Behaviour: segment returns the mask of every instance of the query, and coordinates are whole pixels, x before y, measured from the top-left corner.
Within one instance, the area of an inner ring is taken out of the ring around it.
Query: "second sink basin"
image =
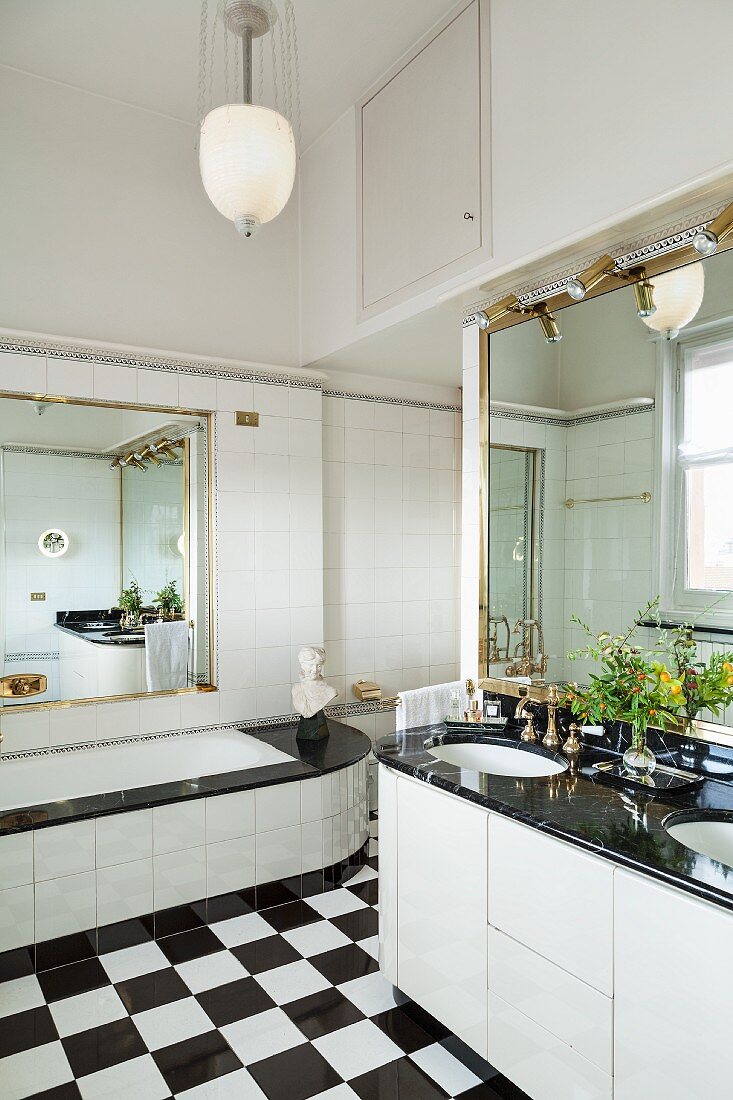
[[[489,774],[521,778],[549,776],[567,771],[567,762],[544,752],[543,750],[523,745],[505,744],[493,742],[469,742],[467,743],[444,743],[432,745],[426,744],[426,751],[435,758],[465,769]]]
[[[666,831],[674,839],[689,849],[706,856],[720,863],[733,867],[733,814],[721,813],[717,815],[713,812],[695,817],[687,814],[674,815],[665,824]]]

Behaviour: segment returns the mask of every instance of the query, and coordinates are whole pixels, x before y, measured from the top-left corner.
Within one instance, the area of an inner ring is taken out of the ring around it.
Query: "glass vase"
[[[623,761],[626,772],[632,778],[642,781],[651,775],[656,766],[656,757],[648,746],[646,740],[646,731],[643,726],[631,724],[631,741],[623,756]]]

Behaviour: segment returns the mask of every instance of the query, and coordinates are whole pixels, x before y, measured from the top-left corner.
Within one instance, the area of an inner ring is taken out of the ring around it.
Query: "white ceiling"
[[[0,0],[0,63],[193,123],[197,119],[198,49],[201,0]],[[454,6],[455,0],[293,0],[298,23],[303,115],[303,149],[320,135],[429,28]],[[217,0],[208,0],[212,12]]]

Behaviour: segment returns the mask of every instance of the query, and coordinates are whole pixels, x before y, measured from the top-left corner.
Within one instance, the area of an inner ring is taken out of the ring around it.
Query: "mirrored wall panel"
[[[655,312],[645,317],[631,285],[560,310],[556,316],[562,339],[549,344],[535,319],[489,335],[489,415],[488,604],[489,674],[583,680],[589,670],[567,656],[588,642],[576,616],[595,634],[624,632],[648,603],[657,601],[663,622],[693,624],[700,659],[714,650],[733,646],[733,257],[728,252],[651,278]],[[521,670],[513,646],[506,650],[504,616],[512,629],[520,619],[538,619],[530,644],[516,652],[528,658]],[[535,532],[530,552],[536,560],[537,578],[533,586],[527,559],[527,531]],[[528,491],[530,462],[535,468],[535,491]]]
[[[0,648],[3,705],[90,699],[187,689],[210,683],[208,416],[191,413],[0,397]]]

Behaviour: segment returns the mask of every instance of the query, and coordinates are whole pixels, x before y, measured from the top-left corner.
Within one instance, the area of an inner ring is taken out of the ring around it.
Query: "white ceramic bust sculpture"
[[[313,717],[338,695],[338,691],[324,681],[323,672],[326,654],[322,647],[309,645],[300,649],[298,657],[301,668],[300,681],[292,686],[292,699],[295,710],[305,718]]]

